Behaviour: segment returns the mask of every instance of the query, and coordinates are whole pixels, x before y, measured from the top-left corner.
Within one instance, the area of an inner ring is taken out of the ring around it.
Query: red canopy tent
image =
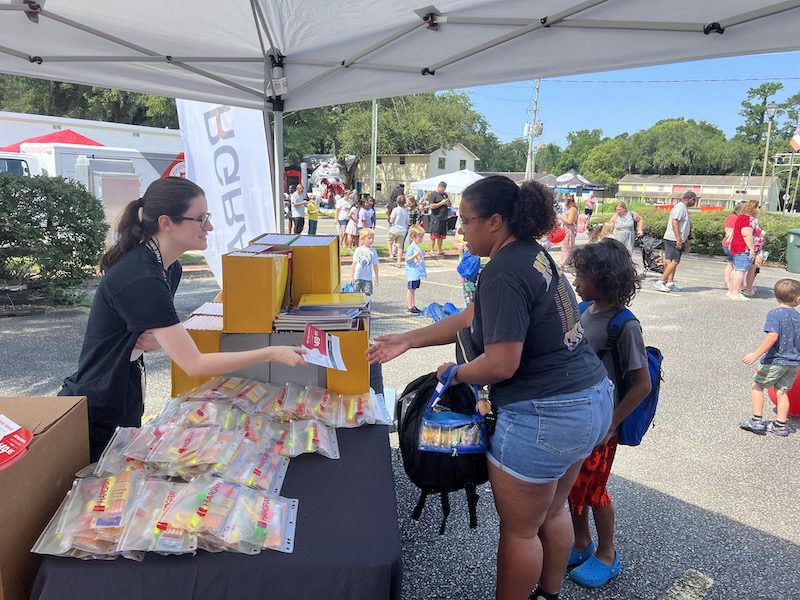
[[[24,140],[8,146],[0,148],[1,152],[20,152],[21,143],[58,143],[95,146],[103,146],[104,144],[98,142],[69,129],[66,129]]]

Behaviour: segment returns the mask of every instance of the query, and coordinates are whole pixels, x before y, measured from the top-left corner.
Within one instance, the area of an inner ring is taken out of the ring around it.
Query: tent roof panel
[[[113,11],[88,0],[47,0],[36,24],[19,10],[19,0],[0,0],[0,72],[261,108],[267,81],[253,7],[262,14],[268,30],[261,33],[266,51],[273,47],[285,57],[286,111],[412,93],[734,55],[800,50],[795,24],[800,16],[800,1],[754,0],[674,0],[660,3],[631,0],[491,0],[445,0],[435,3],[439,21],[430,28],[419,13],[420,5],[407,0],[291,1],[205,0],[143,0],[113,4]],[[725,33],[703,33],[704,25],[719,21]]]

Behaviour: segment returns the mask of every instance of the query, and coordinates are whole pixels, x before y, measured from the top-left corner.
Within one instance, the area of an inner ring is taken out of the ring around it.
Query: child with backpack
[[[640,285],[637,271],[625,246],[611,237],[575,250],[572,261],[576,275],[574,289],[583,298],[581,321],[584,335],[603,363],[616,389],[615,406],[612,423],[607,435],[584,462],[568,498],[575,532],[575,542],[569,558],[570,578],[577,583],[592,588],[600,587],[619,574],[621,569],[620,555],[614,544],[614,507],[606,488],[618,442],[618,428],[651,391],[651,376],[648,366],[648,356],[639,322],[631,316],[621,327],[616,327],[615,316],[630,303]],[[598,536],[597,544],[591,540],[587,507],[591,507]]]
[[[421,245],[423,241],[425,232],[419,225],[414,225],[408,228],[408,233],[411,243],[407,249],[405,255],[405,267],[407,282],[407,312],[418,315],[422,312],[415,304],[415,292],[420,286],[421,279],[427,278],[427,274],[425,262],[425,255]]]
[[[763,436],[768,432],[783,437],[788,436],[790,432],[787,422],[790,406],[788,392],[793,386],[800,363],[800,315],[795,309],[800,303],[800,281],[786,278],[778,281],[774,287],[774,294],[780,305],[768,312],[764,328],[766,335],[760,346],[754,351],[744,356],[742,360],[745,364],[752,364],[760,359],[754,377],[751,394],[753,417],[740,423],[741,428]],[[777,419],[769,424],[763,421],[764,388],[775,387],[777,410]]]

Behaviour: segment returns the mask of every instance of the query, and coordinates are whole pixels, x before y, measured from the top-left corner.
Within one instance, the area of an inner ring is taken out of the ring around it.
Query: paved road
[[[618,543],[624,565],[623,574],[601,591],[587,591],[565,581],[562,599],[667,598],[800,598],[800,523],[797,498],[799,480],[800,432],[784,439],[754,436],[738,429],[736,420],[748,416],[751,369],[738,360],[761,341],[764,316],[776,304],[769,288],[786,272],[766,267],[756,283],[761,285],[757,299],[743,303],[727,301],[721,288],[722,260],[688,257],[675,278],[684,291],[668,294],[655,291],[648,280],[631,307],[642,322],[647,343],[661,348],[665,356],[662,396],[655,426],[639,448],[620,448],[610,486],[618,511]],[[417,496],[395,460],[399,513],[404,549],[404,599],[492,598],[497,524],[488,488],[481,495],[478,531],[466,528],[466,509],[460,497],[455,496],[446,537],[436,535],[441,510],[432,502],[419,524],[408,519]],[[62,308],[41,315],[0,319],[0,395],[50,395],[58,389],[60,380],[75,368],[87,314],[86,309]],[[404,273],[382,264],[382,283],[376,292],[372,325],[374,335],[425,325],[427,321],[404,313]],[[410,352],[383,367],[386,386],[402,389],[408,381],[453,357],[451,346]],[[419,306],[435,301],[462,301],[453,260],[429,261],[430,276],[419,291]],[[175,300],[181,315],[214,296],[218,288],[212,278],[194,278],[183,281]],[[157,413],[168,392],[168,368],[164,357],[148,358],[149,393],[146,412]]]

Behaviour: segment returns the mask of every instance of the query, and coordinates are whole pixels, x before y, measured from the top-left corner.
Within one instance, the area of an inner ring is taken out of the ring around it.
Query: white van
[[[31,155],[12,152],[0,152],[0,174],[5,173],[12,175],[32,177],[42,174],[37,158]]]

